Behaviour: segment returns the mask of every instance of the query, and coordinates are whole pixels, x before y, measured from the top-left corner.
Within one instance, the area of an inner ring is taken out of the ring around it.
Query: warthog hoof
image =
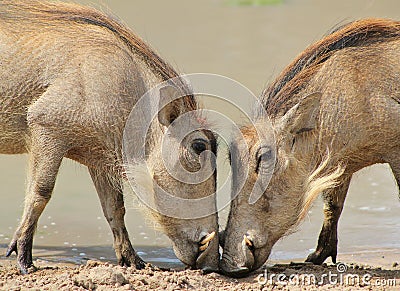
[[[140,258],[136,253],[132,246],[130,246],[130,243],[126,246],[115,247],[116,256],[117,256],[118,265],[128,267],[135,266],[136,269],[143,269],[147,266],[151,266]]]
[[[144,261],[138,256],[136,256],[135,261],[135,265],[136,269],[143,269],[147,266],[151,267],[151,264]]]
[[[6,257],[9,257],[14,251],[17,255],[18,252],[17,251],[17,241],[16,239],[12,239],[14,240],[10,243],[6,252]]]
[[[133,253],[125,255],[122,256],[118,258],[118,265],[123,266],[129,267],[134,266],[137,268],[135,269],[144,269],[148,264],[144,261],[134,252]]]
[[[326,259],[330,257],[332,258],[332,262],[336,264],[337,251],[336,246],[334,247],[326,247],[320,250],[318,249],[307,257],[306,262],[310,262],[316,265],[321,265]]]
[[[6,252],[6,257],[9,257],[14,251],[17,255],[17,263],[19,271],[23,275],[35,272],[38,269],[33,265],[32,258],[32,253],[30,249],[26,251],[26,248],[18,254],[18,242],[17,238],[14,238],[10,244]]]
[[[33,263],[28,264],[24,265],[21,265],[20,261],[18,261],[18,268],[21,274],[24,275],[30,274],[36,271],[37,271],[37,269],[33,264]]]

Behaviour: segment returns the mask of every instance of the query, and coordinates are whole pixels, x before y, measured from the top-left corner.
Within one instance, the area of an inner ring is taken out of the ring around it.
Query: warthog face
[[[162,230],[172,241],[175,253],[182,262],[192,267],[210,271],[218,270],[219,255],[218,232],[218,221],[215,196],[216,188],[216,174],[215,170],[216,142],[214,134],[206,128],[205,122],[198,111],[188,111],[181,110],[181,98],[168,102],[160,103],[157,115],[149,131],[149,135],[146,140],[146,147],[145,160],[128,169],[134,184],[136,193],[150,210],[152,215]],[[170,86],[160,89],[160,100],[168,100],[177,95],[177,90]]]
[[[306,158],[311,156],[316,135],[315,131],[316,120],[318,116],[320,94],[316,93],[307,97],[291,109],[283,116],[272,119],[272,129],[269,122],[261,120],[252,127],[242,128],[241,132],[245,142],[240,144],[237,138],[233,143],[231,149],[231,160],[233,187],[233,193],[237,195],[231,203],[231,209],[226,230],[221,239],[224,250],[220,266],[224,272],[232,276],[241,276],[262,266],[267,259],[274,244],[294,226],[304,214],[316,193],[332,185],[334,178],[340,173],[321,179],[317,179],[318,173],[327,165],[325,160],[317,170],[309,169]],[[264,129],[265,138],[260,139],[256,129]],[[256,202],[252,201],[252,197],[260,197]],[[244,167],[248,168],[246,176]],[[241,184],[240,189],[235,189]],[[239,182],[244,179],[243,184]],[[275,135],[275,145],[273,136]]]
[[[218,248],[218,220],[215,202],[216,176],[214,172],[215,164],[216,142],[212,133],[204,130],[197,130],[190,133],[181,141],[172,136],[168,147],[180,149],[175,153],[167,151],[171,155],[169,161],[163,164],[155,163],[153,170],[153,185],[157,184],[154,188],[154,201],[157,212],[154,216],[172,241],[175,253],[180,260],[190,266],[210,271],[218,270],[219,255]],[[165,164],[171,165],[171,169],[166,169]],[[170,129],[171,133],[175,130],[173,124]],[[203,174],[206,168],[207,174]]]

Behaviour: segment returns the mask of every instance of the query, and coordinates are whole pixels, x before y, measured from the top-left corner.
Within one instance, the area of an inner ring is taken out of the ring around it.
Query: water
[[[139,0],[133,1],[77,1],[85,3],[99,3],[116,14],[156,49],[166,59],[184,73],[204,72],[225,75],[241,82],[257,94],[306,46],[320,38],[337,24],[364,17],[383,17],[400,19],[400,4],[397,0],[389,1],[356,0],[350,1],[288,0],[272,6],[231,6],[222,0],[184,1],[157,1]],[[114,261],[115,257],[112,248],[112,235],[102,213],[99,201],[86,169],[70,161],[64,161],[58,178],[54,195],[48,206],[41,217],[34,243],[36,248],[34,254],[42,259],[67,261],[79,263],[89,258]],[[395,184],[388,166],[378,165],[355,174],[339,227],[339,253],[348,253],[396,249],[400,249],[400,205]],[[0,183],[1,187],[0,222],[0,247],[5,247],[9,242],[22,214],[24,196],[26,165],[26,156],[0,156]],[[132,243],[145,259],[157,264],[172,266],[181,266],[173,254],[168,238],[153,228],[153,224],[140,208],[128,195],[126,220]],[[322,203],[318,201],[297,233],[285,238],[276,245],[270,258],[277,260],[303,258],[315,247],[322,220]],[[226,209],[221,217],[221,225],[225,223]]]

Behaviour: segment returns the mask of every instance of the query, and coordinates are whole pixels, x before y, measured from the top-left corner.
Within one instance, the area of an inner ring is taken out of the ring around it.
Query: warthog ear
[[[297,104],[290,109],[283,117],[282,126],[287,129],[292,133],[296,134],[314,129],[316,127],[317,121],[319,115],[320,107],[320,100],[323,93],[317,92],[311,94],[304,98]]]
[[[180,114],[181,99],[175,97],[179,97],[179,91],[176,87],[170,86],[165,86],[160,89],[160,99],[159,104],[158,119],[161,124],[168,127]]]

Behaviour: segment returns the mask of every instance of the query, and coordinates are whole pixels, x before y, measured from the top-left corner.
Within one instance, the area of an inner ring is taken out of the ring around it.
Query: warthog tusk
[[[208,248],[210,241],[214,239],[216,233],[214,232],[216,231],[213,232],[209,234],[201,241],[200,241],[199,245],[200,244],[199,250],[202,251],[206,250]]]
[[[243,240],[246,246],[247,245],[249,247],[253,247],[253,243],[252,242],[247,236],[248,235],[244,235],[243,238]]]
[[[199,249],[200,251],[204,251],[208,248],[209,244],[209,242],[208,242],[205,244],[200,246]]]
[[[215,235],[216,234],[214,230],[213,232],[207,235],[200,243],[202,245],[203,245],[210,242],[215,236]]]

